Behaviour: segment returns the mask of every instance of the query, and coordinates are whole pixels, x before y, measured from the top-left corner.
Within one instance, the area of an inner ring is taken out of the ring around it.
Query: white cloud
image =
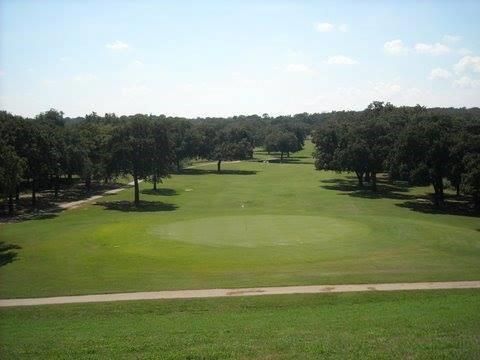
[[[465,56],[465,55],[469,55],[473,52],[469,49],[465,48],[460,48],[458,51],[459,54]]]
[[[347,24],[343,24],[337,25],[327,22],[323,22],[319,23],[315,23],[314,25],[314,29],[315,27],[316,31],[325,33],[328,32],[340,31],[341,32],[348,32],[349,28]]]
[[[430,74],[429,79],[433,80],[438,79],[447,79],[451,77],[452,75],[449,71],[441,68],[435,68],[431,70]]]
[[[461,41],[462,37],[457,35],[446,35],[444,36],[443,37],[443,41],[449,43],[456,43],[460,41]]]
[[[372,88],[374,92],[374,93],[379,94],[387,96],[393,95],[399,93],[402,89],[402,88],[399,84],[395,83],[388,83],[378,82],[373,84]]]
[[[440,55],[445,54],[450,52],[450,48],[444,44],[438,43],[433,44],[417,43],[415,46],[415,50],[419,53],[425,54],[436,55]]]
[[[311,73],[312,71],[312,69],[308,66],[304,64],[300,63],[291,63],[293,64],[288,64],[285,69],[287,72],[300,73]]]
[[[72,77],[72,79],[73,81],[78,83],[85,84],[90,82],[96,80],[96,76],[92,74],[88,73],[83,73],[85,74],[78,74]]]
[[[146,95],[150,93],[150,88],[146,87],[148,86],[135,84],[133,85],[127,86],[122,88],[121,91],[123,96],[132,97],[142,96]]]
[[[404,45],[403,41],[399,39],[395,39],[395,40],[388,41],[384,43],[384,51],[389,54],[392,55],[404,55],[408,53],[408,48]]]
[[[327,59],[326,62],[327,64],[338,65],[353,65],[358,63],[357,61],[349,57],[342,55],[335,55],[337,56],[332,56]]]
[[[469,71],[480,73],[480,56],[464,56],[458,63],[454,65],[454,69],[457,74],[460,74]]]
[[[326,22],[322,22],[324,23],[317,23],[314,25],[315,29],[319,32],[330,32],[334,30],[334,25],[330,23]]]
[[[107,44],[106,45],[107,48],[112,50],[121,51],[125,50],[129,48],[129,45],[119,40],[116,40],[115,42]]]
[[[58,81],[51,79],[44,79],[41,81],[42,85],[49,87],[47,86],[52,86],[58,83],[56,82]]]
[[[316,23],[315,25],[315,29],[319,32],[329,32],[333,31],[334,27],[336,27],[332,24],[328,23]]]
[[[467,76],[464,76],[459,79],[455,80],[453,83],[455,87],[466,88],[475,88],[480,87],[480,80],[476,79],[471,79],[471,78]]]

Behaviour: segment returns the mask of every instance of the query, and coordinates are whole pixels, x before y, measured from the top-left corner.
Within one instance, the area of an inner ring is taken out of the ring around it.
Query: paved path
[[[100,195],[98,195],[92,196],[86,199],[75,201],[74,202],[62,203],[58,204],[58,207],[66,210],[67,209],[73,209],[78,207],[88,202],[94,201],[99,199],[106,195],[110,195],[118,193],[126,189],[128,187],[122,187],[115,189],[109,190]],[[135,182],[131,181],[133,182],[128,183],[129,186],[133,186]],[[143,182],[143,180],[138,180],[139,183]]]
[[[249,296],[290,294],[311,294],[328,293],[351,292],[386,291],[415,290],[456,289],[467,289],[480,288],[480,281],[459,281],[455,282],[429,282],[407,283],[365,284],[341,285],[288,286],[280,287],[247,288],[231,289],[178,290],[174,291],[141,292],[86,295],[39,298],[15,299],[4,299],[0,300],[0,307],[44,305],[79,303],[106,302],[140,300],[179,299]]]
[[[217,163],[217,161],[213,161],[215,162],[206,162],[193,165],[186,167],[186,169],[189,169],[199,167],[207,166],[212,165],[216,165]],[[239,163],[242,161],[238,160],[234,160],[236,161],[222,161],[222,164],[228,164]]]

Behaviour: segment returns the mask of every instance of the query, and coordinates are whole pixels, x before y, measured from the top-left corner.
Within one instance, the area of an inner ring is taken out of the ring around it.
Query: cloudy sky
[[[30,116],[53,107],[65,112],[67,116],[79,116],[94,111],[99,113],[112,112],[119,114],[146,113],[188,116],[225,116],[237,114],[289,114],[301,112],[318,112],[342,109],[363,109],[373,100],[389,101],[397,105],[456,106],[480,106],[480,1],[327,1],[121,1],[88,1],[72,0],[54,1],[0,0],[0,108],[18,114]]]

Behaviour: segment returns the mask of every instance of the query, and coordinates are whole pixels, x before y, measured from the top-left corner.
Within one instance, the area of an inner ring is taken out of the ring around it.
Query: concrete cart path
[[[287,286],[281,287],[244,288],[232,289],[216,289],[184,290],[145,292],[120,293],[87,295],[53,297],[41,298],[11,299],[4,299],[0,300],[0,307],[44,305],[79,303],[106,302],[121,301],[144,300],[173,299],[209,298],[220,297],[254,296],[267,295],[296,294],[315,294],[349,292],[388,291],[421,290],[452,289],[467,289],[480,288],[480,281],[456,281],[454,282],[428,282],[406,283],[362,284],[340,285]]]

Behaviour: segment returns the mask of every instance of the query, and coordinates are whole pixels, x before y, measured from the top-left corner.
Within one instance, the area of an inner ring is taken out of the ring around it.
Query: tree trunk
[[[70,173],[69,172],[67,176],[68,182],[69,183],[73,182],[72,181],[72,174]]]
[[[283,159],[284,153],[282,150],[281,155],[281,162],[283,162]]]
[[[10,216],[14,215],[14,205],[13,198],[12,194],[9,194],[8,199],[8,213]]]
[[[370,177],[371,179],[370,172],[368,171],[366,172],[365,173],[365,182],[369,182],[371,181]]]
[[[31,198],[32,206],[35,207],[36,205],[36,183],[35,179],[32,179],[32,200]]]
[[[180,161],[178,160],[176,160],[177,171],[180,172],[181,172],[181,168]]]
[[[363,173],[361,172],[355,171],[355,173],[357,177],[358,181],[358,185],[359,187],[363,187]]]
[[[87,190],[87,192],[90,192],[91,188],[91,177],[89,174],[85,179],[85,186]]]
[[[433,185],[435,194],[434,195],[434,203],[436,207],[440,207],[444,205],[444,199],[443,184],[443,180],[441,177],[440,179],[436,179],[433,181]]]
[[[460,184],[456,184],[455,189],[456,187],[456,195],[457,197],[460,196]]]
[[[20,198],[20,185],[17,185],[16,188],[15,201],[18,202],[19,202]]]
[[[157,175],[153,175],[153,180],[152,178],[153,186],[153,190],[156,191],[157,189]]]
[[[480,194],[476,193],[473,196],[474,206],[475,210],[480,211]]]
[[[377,190],[377,183],[376,172],[372,171],[371,174],[371,179],[372,191],[376,192]]]
[[[55,178],[54,189],[54,198],[56,199],[58,198],[59,186],[59,177],[57,174]]]
[[[290,152],[287,152],[287,158],[290,158]]]
[[[138,206],[140,201],[139,196],[139,191],[138,178],[136,174],[133,175],[134,179],[134,200],[135,206]]]
[[[221,161],[223,160],[218,160],[217,165],[217,172],[220,173],[221,169]]]

